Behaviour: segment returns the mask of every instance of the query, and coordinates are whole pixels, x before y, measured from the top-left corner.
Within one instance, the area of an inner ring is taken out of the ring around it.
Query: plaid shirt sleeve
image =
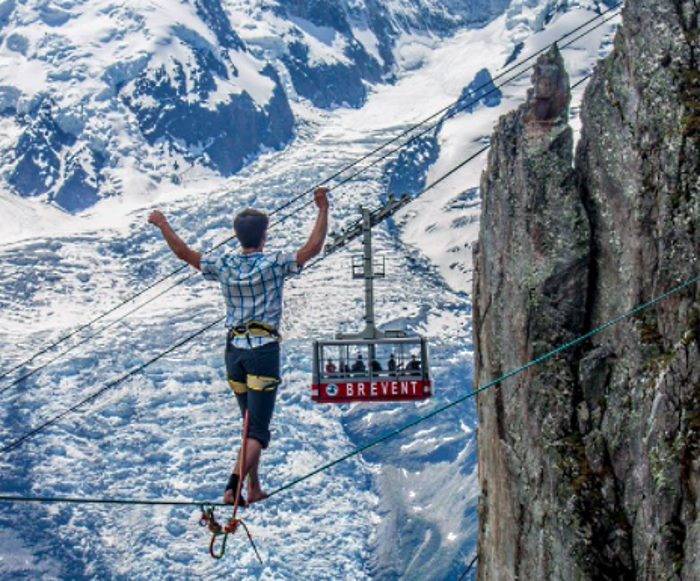
[[[219,272],[221,267],[220,260],[215,258],[211,256],[203,256],[200,262],[200,266],[201,272],[204,278],[208,280],[217,281],[219,280]]]
[[[284,277],[295,275],[301,273],[302,269],[297,263],[296,253],[279,253],[276,257],[276,263],[280,268]]]

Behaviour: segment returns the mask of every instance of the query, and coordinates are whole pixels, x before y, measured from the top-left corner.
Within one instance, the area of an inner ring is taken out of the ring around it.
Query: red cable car
[[[360,334],[338,334],[334,340],[314,341],[312,400],[321,403],[330,403],[406,401],[424,400],[432,396],[432,386],[430,378],[427,340],[420,336],[408,336],[402,331],[379,331],[374,324],[373,293],[373,279],[385,276],[384,261],[375,266],[372,255],[371,232],[374,217],[378,221],[387,210],[383,208],[375,217],[366,209],[362,210],[363,220],[354,227],[355,233],[361,228],[364,244],[364,253],[360,260],[353,259],[353,278],[365,279],[365,328]],[[354,237],[352,229],[329,247],[326,252],[333,251]]]

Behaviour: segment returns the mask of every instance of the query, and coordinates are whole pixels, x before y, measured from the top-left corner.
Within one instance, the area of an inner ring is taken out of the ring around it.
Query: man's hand
[[[201,254],[189,248],[185,242],[180,239],[170,226],[164,214],[157,209],[149,215],[148,222],[159,228],[164,238],[175,255],[197,269],[201,271]]]
[[[321,210],[328,209],[329,203],[327,195],[329,191],[329,189],[325,187],[318,187],[314,192],[314,200],[317,207]]]
[[[314,200],[319,211],[316,220],[316,222],[307,242],[297,253],[297,264],[301,267],[311,259],[322,251],[328,227],[328,215],[329,203],[327,195],[329,189],[325,187],[318,187],[314,192]]]
[[[168,224],[167,219],[163,213],[158,210],[155,210],[149,215],[148,222],[152,224],[161,229]]]

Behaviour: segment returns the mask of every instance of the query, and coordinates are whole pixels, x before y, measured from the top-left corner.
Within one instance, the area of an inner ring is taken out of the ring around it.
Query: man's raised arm
[[[159,228],[164,238],[175,255],[182,260],[186,262],[198,270],[201,270],[201,253],[195,251],[189,248],[185,242],[176,234],[169,224],[163,213],[155,209],[150,215],[148,221],[152,224]]]
[[[315,224],[307,242],[297,253],[296,259],[298,266],[302,267],[312,258],[319,254],[322,251],[328,228],[328,216],[329,204],[327,196],[328,188],[322,187],[318,187],[314,193],[315,202],[318,209],[318,213]]]

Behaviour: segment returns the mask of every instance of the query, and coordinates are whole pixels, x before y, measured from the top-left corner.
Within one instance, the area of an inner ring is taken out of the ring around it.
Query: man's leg
[[[278,343],[274,342],[252,350],[251,357],[246,366],[248,373],[247,377],[249,412],[250,416],[249,441],[255,441],[249,466],[247,491],[250,502],[255,502],[267,498],[267,494],[262,490],[258,473],[261,451],[267,448],[270,440],[270,432],[269,427],[273,413],[278,386],[280,382],[280,352]]]
[[[248,407],[248,403],[246,379],[246,372],[242,365],[242,361],[247,354],[247,351],[235,348],[227,345],[226,354],[226,363],[229,386],[234,393],[241,413],[241,417],[244,418]],[[234,503],[241,472],[239,464],[240,458],[240,450],[233,470],[226,487],[223,502],[230,504]],[[246,504],[245,500],[242,496],[242,505]]]
[[[245,450],[245,465],[241,468],[241,460],[242,458],[241,449],[239,449],[238,456],[232,473],[240,478],[242,473],[244,481],[246,476],[248,476],[248,494],[247,503],[255,502],[266,497],[260,488],[257,472],[257,468],[259,464],[262,448],[262,444],[256,440],[249,438],[246,443]],[[226,490],[223,502],[227,504],[233,504],[235,499],[236,491],[235,487]],[[250,485],[254,479],[258,487]],[[253,492],[253,498],[251,498],[251,489]]]
[[[248,444],[246,448],[246,459],[245,466],[248,479],[248,502],[255,502],[267,498],[267,494],[262,489],[258,473],[262,450],[267,448],[270,440],[269,426],[275,404],[277,381],[270,378],[266,390],[257,390],[249,389],[248,394],[250,421]],[[251,381],[256,386],[256,380]]]
[[[243,480],[246,472],[241,471],[240,461],[241,461],[241,446],[238,450],[235,463],[224,494],[223,502],[227,504],[233,504],[235,500],[238,484],[238,482],[241,478],[243,472]],[[240,393],[241,389],[241,385],[245,388],[245,384],[239,384],[234,388],[233,382],[229,380],[240,409],[242,418],[244,418],[248,407],[248,400],[247,393]],[[248,504],[242,494],[240,504],[244,506]],[[250,448],[246,445],[246,465],[249,465],[247,460]]]
[[[265,383],[265,389],[248,389],[246,394],[235,394],[243,416],[247,410],[249,414],[249,431],[245,451],[245,465],[241,468],[241,450],[239,450],[233,473],[226,490],[223,502],[229,504],[234,503],[238,481],[248,477],[247,494],[247,504],[267,498],[267,494],[262,490],[258,473],[262,450],[268,447],[270,438],[269,425],[274,408],[278,381],[274,378],[266,378],[262,380],[256,377],[251,382],[257,387]]]
[[[258,470],[261,454],[263,448],[261,443],[257,440],[253,439],[248,439],[246,447],[245,468],[244,472],[247,476],[248,480],[247,487],[247,501],[251,503],[267,498],[267,494],[262,491],[259,479]]]

